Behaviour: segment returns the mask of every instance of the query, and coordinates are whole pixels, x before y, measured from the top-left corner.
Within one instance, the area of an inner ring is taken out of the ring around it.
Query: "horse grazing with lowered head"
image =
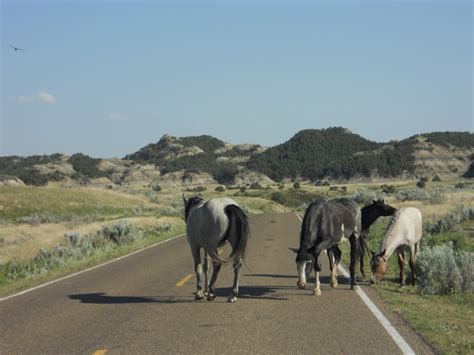
[[[195,299],[200,300],[206,297],[210,301],[214,300],[216,295],[214,286],[222,264],[233,262],[234,276],[232,292],[227,301],[233,302],[237,301],[240,271],[244,258],[249,237],[249,224],[247,215],[238,205],[235,201],[229,198],[216,198],[206,201],[200,197],[194,197],[187,199],[183,196],[185,207],[186,235],[191,248],[197,281],[197,288]],[[228,258],[219,257],[219,249],[228,242],[233,250]],[[213,272],[209,283],[207,273],[210,260],[213,264]],[[204,263],[202,263],[201,253],[204,249]],[[204,289],[203,286],[203,276],[204,278]]]
[[[366,240],[370,231],[370,227],[379,217],[384,216],[391,216],[395,214],[397,210],[393,207],[387,204],[385,204],[384,199],[373,200],[373,203],[365,206],[361,209],[361,232],[359,240],[360,241],[359,248],[360,255],[359,257],[360,263],[359,263],[361,275],[365,278],[364,265],[364,255],[366,250],[368,251]]]
[[[304,216],[300,234],[300,245],[298,249],[290,249],[297,253],[296,261],[298,277],[297,283],[298,287],[304,289],[306,285],[306,265],[314,263],[314,267],[316,276],[314,294],[321,296],[319,276],[321,269],[319,258],[320,252],[326,249],[332,251],[328,254],[331,272],[331,287],[337,287],[337,266],[340,260],[341,253],[337,245],[345,238],[349,239],[351,247],[350,276],[351,290],[356,283],[355,276],[355,268],[357,260],[359,242],[358,240],[361,227],[361,222],[360,209],[355,201],[346,198],[336,199],[337,200],[326,201],[319,199],[311,203],[308,207]]]
[[[416,255],[419,249],[422,232],[422,214],[417,208],[411,207],[405,207],[397,210],[390,223],[386,234],[378,252],[372,252],[371,267],[371,279],[373,283],[377,283],[381,281],[387,270],[388,264],[388,259],[395,250],[398,256],[398,261],[400,269],[400,285],[405,286],[404,266],[405,258],[405,249],[409,248],[410,254],[410,258],[409,263],[412,274],[412,284],[415,285],[416,277],[415,269],[416,259]]]

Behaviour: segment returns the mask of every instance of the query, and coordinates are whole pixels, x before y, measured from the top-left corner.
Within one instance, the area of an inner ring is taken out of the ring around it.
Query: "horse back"
[[[340,242],[344,235],[347,239],[355,232],[360,230],[360,210],[355,201],[347,199],[340,199],[331,201],[317,200],[311,203],[307,209],[304,217],[300,237],[300,250],[304,252],[322,243],[336,245]]]

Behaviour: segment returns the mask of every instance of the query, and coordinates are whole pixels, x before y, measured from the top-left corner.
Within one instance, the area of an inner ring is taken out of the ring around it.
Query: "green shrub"
[[[316,180],[315,186],[330,186],[330,182],[327,180],[318,180],[317,182]]]
[[[221,193],[219,192],[224,192],[226,190],[224,186],[220,185],[221,186],[217,186],[215,189],[215,191]]]
[[[365,205],[370,203],[378,198],[377,194],[375,191],[366,189],[361,189],[354,191],[354,192],[351,197],[358,203],[362,205]]]
[[[458,267],[460,271],[461,279],[461,292],[469,292],[474,290],[474,285],[473,281],[474,273],[474,253],[465,251],[459,251],[456,255],[456,262]]]
[[[47,272],[52,269],[60,267],[64,265],[70,260],[75,260],[89,256],[99,249],[104,250],[120,244],[128,243],[143,237],[143,232],[127,221],[123,220],[114,225],[103,227],[99,232],[89,236],[83,236],[78,233],[66,233],[64,236],[64,242],[49,250],[41,248],[32,260],[23,262],[12,260],[6,263],[4,267],[7,279],[11,280]],[[163,225],[162,230],[169,230],[169,227]]]
[[[293,188],[297,189],[301,189],[299,188],[301,187],[299,182],[296,181],[293,185]]]
[[[254,182],[250,185],[250,189],[264,189],[262,185],[258,182]]]
[[[416,269],[417,277],[417,287],[420,293],[425,294],[450,295],[461,291],[463,282],[460,270],[457,264],[455,252],[450,244],[440,245],[432,248],[427,247],[420,252],[417,257]]]
[[[285,205],[285,204],[287,200],[285,196],[286,195],[281,192],[273,192],[271,196],[271,200],[280,204]]]
[[[397,192],[395,196],[397,200],[402,202],[407,201],[423,201],[427,200],[429,196],[427,192],[425,190],[415,189],[402,189]]]
[[[432,179],[433,182],[439,182],[441,181],[441,177],[440,179],[439,175],[436,174]]]
[[[383,193],[388,194],[394,194],[396,191],[396,189],[394,185],[390,185],[384,184],[380,186],[380,190],[381,189]]]
[[[418,188],[425,188],[426,184],[427,183],[423,180],[419,180],[416,185]]]
[[[155,185],[152,187],[153,191],[158,192],[162,190],[161,186],[159,185]]]

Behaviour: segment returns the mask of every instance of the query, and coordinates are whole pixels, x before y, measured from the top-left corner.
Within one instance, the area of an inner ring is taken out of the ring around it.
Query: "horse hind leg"
[[[398,249],[397,252],[399,266],[400,272],[400,286],[405,286],[404,264],[405,262],[405,253],[403,249]]]
[[[194,261],[194,264],[196,276],[196,289],[195,300],[200,300],[204,298],[204,294],[202,290],[202,280],[203,268],[201,262],[201,249],[199,246],[193,245],[192,244],[191,249]]]
[[[239,291],[239,286],[240,272],[242,265],[242,261],[239,257],[239,259],[235,261],[233,266],[234,270],[234,278],[232,292],[228,300],[228,302],[233,303],[237,301],[237,299]]]
[[[338,246],[336,246],[332,249],[334,249],[334,261],[332,266],[331,264],[331,279],[330,286],[334,288],[338,287],[337,275],[337,271],[338,265],[340,261],[342,253]]]
[[[355,271],[357,262],[357,258],[359,255],[359,239],[358,241],[359,236],[354,233],[354,234],[351,235],[349,239],[350,243],[350,263],[349,267],[350,275],[350,289],[354,289],[354,286],[358,284],[357,283],[355,276]]]
[[[331,249],[328,249],[327,252],[329,263],[331,275],[330,280],[330,286],[335,289],[338,285],[337,278],[337,266],[340,259],[341,252],[339,248],[336,246]]]
[[[209,288],[209,281],[208,276],[209,262],[210,264],[209,258],[207,253],[206,251],[204,258],[203,268],[205,283],[204,296],[207,296]]]
[[[411,248],[411,253],[409,263],[411,271],[411,278],[412,286],[415,286],[416,276],[416,255],[417,251],[419,248],[419,244]]]
[[[213,271],[209,285],[208,293],[207,296],[207,300],[210,301],[214,300],[216,297],[215,288],[214,286],[221,268],[221,264],[218,262],[213,262]]]

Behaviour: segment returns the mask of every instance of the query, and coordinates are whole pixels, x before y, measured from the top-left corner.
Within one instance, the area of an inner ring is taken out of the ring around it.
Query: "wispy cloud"
[[[120,121],[128,120],[128,116],[126,114],[118,113],[110,113],[108,116],[108,118],[109,120]]]
[[[43,91],[39,91],[37,94],[31,95],[21,95],[14,98],[15,102],[19,104],[30,104],[34,102],[38,102],[47,104],[51,104],[55,103],[56,99],[53,95],[47,92]]]
[[[49,104],[53,104],[56,100],[54,96],[51,94],[44,91],[39,91],[37,96],[39,101],[43,103]]]
[[[15,99],[16,102],[20,104],[29,104],[33,102],[34,102],[35,97],[33,96],[17,96]]]

